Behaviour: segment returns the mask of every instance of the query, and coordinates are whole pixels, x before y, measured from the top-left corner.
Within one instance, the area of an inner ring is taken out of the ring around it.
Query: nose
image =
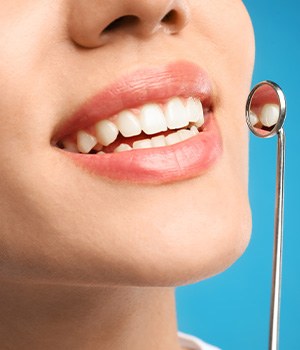
[[[190,11],[187,0],[78,0],[70,2],[70,17],[68,23],[69,34],[72,40],[77,44],[86,48],[93,48],[101,46],[122,37],[125,34],[143,38],[153,35],[159,31],[169,34],[175,34],[179,32],[186,26],[189,21],[189,15]]]

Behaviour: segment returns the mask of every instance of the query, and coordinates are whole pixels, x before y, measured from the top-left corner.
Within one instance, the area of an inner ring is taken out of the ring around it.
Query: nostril
[[[172,10],[168,12],[163,18],[161,22],[168,25],[172,25],[172,26],[176,24],[178,21],[178,15],[177,11],[173,10]]]
[[[88,5],[91,1],[78,0],[72,2],[72,6],[67,24],[68,36],[73,43],[83,48],[94,48],[101,47],[115,41],[122,41],[124,36],[133,37],[138,40],[148,38],[158,33],[163,34],[173,34],[180,33],[185,26],[189,23],[190,15],[190,10],[188,0],[147,1],[137,0],[126,1],[116,0],[107,3],[111,3],[109,12],[101,10],[101,5],[96,11],[93,6]],[[93,3],[102,2],[93,0]]]
[[[161,23],[167,32],[173,34],[177,33],[186,25],[188,21],[188,17],[189,17],[187,13],[183,13],[186,15],[182,15],[182,12],[177,10],[178,9],[172,9],[162,18]]]
[[[115,31],[122,28],[122,29],[135,26],[139,21],[139,19],[137,16],[131,15],[127,15],[118,18],[105,27],[102,33],[106,33],[110,32]]]

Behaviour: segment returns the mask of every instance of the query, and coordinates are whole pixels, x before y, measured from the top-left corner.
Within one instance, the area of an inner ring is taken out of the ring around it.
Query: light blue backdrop
[[[250,142],[250,183],[249,192],[253,216],[253,226],[252,239],[248,249],[242,258],[232,267],[223,274],[196,284],[177,288],[178,321],[180,330],[198,336],[227,350],[268,350],[269,303],[270,297],[272,252],[273,240],[273,223],[276,153],[276,138],[263,140],[252,136]],[[300,127],[300,86],[300,2],[296,0],[246,0],[244,2],[251,15],[256,35],[256,63],[253,81],[253,85],[262,80],[268,79],[276,81],[283,89],[287,98],[288,110],[285,128],[287,136],[286,181],[285,226],[282,303],[281,310],[281,321],[280,350],[300,350],[300,184],[299,159]]]

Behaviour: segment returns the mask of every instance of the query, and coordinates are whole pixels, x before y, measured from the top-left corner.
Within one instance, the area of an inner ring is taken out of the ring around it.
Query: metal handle
[[[282,257],[283,235],[283,219],[284,197],[284,179],[285,157],[285,135],[283,129],[280,129],[278,133],[277,155],[276,186],[276,197],[274,231],[274,239],[273,262],[272,285],[271,307],[270,312],[270,322],[269,345],[269,350],[279,350],[279,337],[280,315],[281,279],[282,281]]]

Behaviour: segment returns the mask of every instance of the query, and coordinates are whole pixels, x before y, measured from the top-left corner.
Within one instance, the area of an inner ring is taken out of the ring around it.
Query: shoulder
[[[221,349],[209,344],[198,338],[192,335],[188,334],[179,331],[177,332],[180,345],[180,346],[184,347],[188,349],[195,350],[221,350]]]

